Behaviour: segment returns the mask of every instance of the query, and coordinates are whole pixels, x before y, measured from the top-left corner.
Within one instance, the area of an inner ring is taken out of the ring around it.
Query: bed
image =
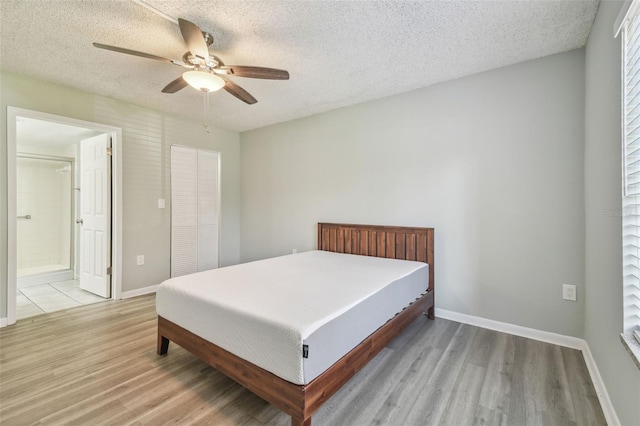
[[[312,414],[332,395],[421,313],[434,318],[434,228],[417,228],[319,223],[318,228],[318,250],[304,253],[259,261],[171,279],[162,284],[157,291],[158,335],[157,353],[162,356],[167,353],[170,340],[178,344],[248,389],[290,415],[292,425],[310,425]]]

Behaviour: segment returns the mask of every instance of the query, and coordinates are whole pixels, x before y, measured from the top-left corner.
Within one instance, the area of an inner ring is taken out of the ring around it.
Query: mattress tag
[[[303,347],[303,358],[308,358],[308,354],[309,348],[308,350],[308,345],[304,344]]]

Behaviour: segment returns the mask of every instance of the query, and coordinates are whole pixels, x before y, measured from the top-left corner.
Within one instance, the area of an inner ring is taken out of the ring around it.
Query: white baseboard
[[[122,299],[126,299],[139,296],[148,294],[155,293],[157,288],[160,285],[153,285],[151,286],[150,286],[134,290],[123,292],[122,291],[121,298]]]
[[[614,409],[607,391],[594,359],[592,355],[587,342],[583,339],[511,324],[456,312],[438,308],[435,308],[435,316],[437,317],[506,333],[575,349],[582,351],[585,362],[590,375],[607,423],[611,426],[619,426],[620,422]]]
[[[5,316],[4,318],[0,318],[0,328],[9,326],[8,325],[8,320]]]
[[[588,343],[585,340],[584,347],[582,350],[586,365],[590,375],[608,425],[611,426],[618,426],[621,424],[618,418],[607,391],[603,380],[600,374],[599,370],[590,350]]]
[[[539,330],[474,316],[436,308],[434,314],[438,317],[476,326],[483,328],[499,331],[515,335],[567,347],[575,349],[582,350],[586,343],[583,339]]]

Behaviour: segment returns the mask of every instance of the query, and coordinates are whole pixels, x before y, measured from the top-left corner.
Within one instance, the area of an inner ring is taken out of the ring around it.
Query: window
[[[623,132],[623,185],[622,210],[623,272],[624,324],[623,337],[628,343],[633,341],[634,335],[640,333],[640,13],[639,1],[634,1],[626,14],[622,29],[622,38]],[[637,335],[638,342],[640,346],[640,335]]]

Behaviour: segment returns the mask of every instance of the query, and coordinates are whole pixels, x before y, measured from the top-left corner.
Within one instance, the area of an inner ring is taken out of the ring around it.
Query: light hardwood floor
[[[153,295],[121,301],[113,301],[25,319],[0,331],[0,424],[10,426],[28,424],[59,425],[158,425],[162,424],[271,425],[289,425],[289,417],[224,376],[173,343],[165,357],[156,356],[156,316]],[[430,321],[423,317],[415,322],[314,414],[313,425],[469,425],[473,424],[488,425],[602,425],[606,423],[582,356],[579,351],[440,319]]]

